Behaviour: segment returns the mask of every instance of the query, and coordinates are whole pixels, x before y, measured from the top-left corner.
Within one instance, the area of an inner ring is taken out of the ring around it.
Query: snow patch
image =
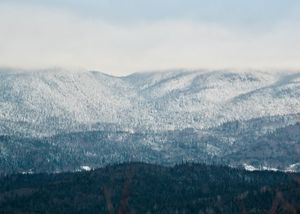
[[[296,164],[292,164],[288,167],[287,168],[285,171],[288,172],[295,172],[299,171],[300,167],[300,163],[294,163]]]
[[[86,171],[91,171],[93,169],[91,167],[87,166],[81,166],[81,168],[80,166],[81,170]]]
[[[251,165],[244,163],[243,165],[245,170],[250,171],[255,171],[259,170],[259,169]]]

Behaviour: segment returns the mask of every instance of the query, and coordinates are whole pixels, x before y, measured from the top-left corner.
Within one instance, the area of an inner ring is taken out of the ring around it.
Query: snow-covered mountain
[[[176,71],[137,73],[124,77],[114,77],[99,72],[45,71],[23,71],[1,69],[0,74],[0,175],[19,172],[49,172],[72,171],[98,167],[117,162],[138,161],[170,165],[184,161],[201,162],[212,164],[222,164],[249,169],[275,169],[290,171],[299,171],[300,153],[300,72],[261,72],[257,71],[241,72],[217,71]]]
[[[97,72],[77,72],[57,70],[39,71],[28,71],[0,69],[0,134],[5,135],[17,134],[39,136],[44,135],[49,136],[57,133],[110,128],[135,131],[145,130],[152,131],[181,130],[187,128],[192,128],[197,130],[215,127],[227,122],[246,120],[257,118],[300,113],[300,73],[281,71],[283,72],[267,72],[253,71],[243,72],[221,71],[176,71],[137,73],[124,77],[116,77]]]

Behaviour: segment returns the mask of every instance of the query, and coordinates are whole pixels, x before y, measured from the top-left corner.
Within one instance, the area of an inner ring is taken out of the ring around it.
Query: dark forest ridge
[[[5,213],[29,213],[33,212],[64,213],[114,213],[118,211],[122,213],[214,213],[267,213],[271,212],[292,213],[300,213],[300,174],[262,171],[251,172],[219,166],[209,166],[201,164],[184,164],[171,167],[165,167],[140,163],[130,163],[110,166],[92,171],[86,172],[55,174],[16,175],[0,178],[0,210]]]

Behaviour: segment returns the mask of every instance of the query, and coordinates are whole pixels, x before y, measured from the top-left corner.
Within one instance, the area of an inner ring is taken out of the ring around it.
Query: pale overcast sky
[[[217,69],[222,68],[293,69],[300,69],[300,0],[158,0],[0,0],[0,67],[13,67],[31,69],[58,67],[72,69],[76,68],[101,71],[116,75],[121,75],[137,71],[182,68],[192,69],[203,68]]]

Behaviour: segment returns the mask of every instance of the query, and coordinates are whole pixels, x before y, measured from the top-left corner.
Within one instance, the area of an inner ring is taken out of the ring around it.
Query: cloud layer
[[[137,71],[176,68],[268,68],[300,68],[300,32],[296,22],[286,20],[278,23],[270,28],[265,29],[252,27],[252,29],[233,27],[206,21],[196,21],[189,19],[166,19],[150,21],[144,21],[128,24],[113,24],[102,19],[84,17],[74,13],[52,8],[52,9],[39,6],[28,6],[12,4],[0,4],[0,66],[30,68],[38,68],[57,67],[95,69],[117,75],[121,75]]]

